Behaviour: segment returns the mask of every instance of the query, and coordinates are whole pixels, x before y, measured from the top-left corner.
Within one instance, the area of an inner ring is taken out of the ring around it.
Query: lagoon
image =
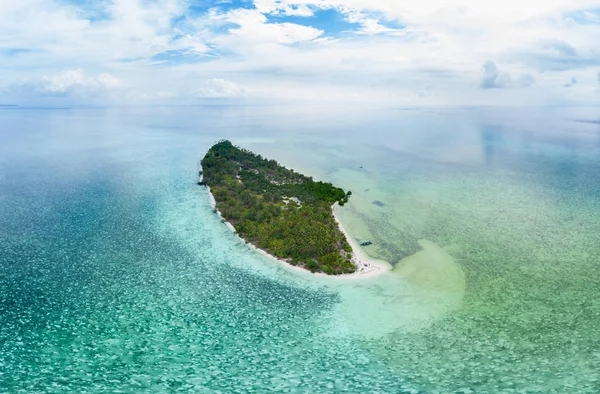
[[[0,392],[130,391],[245,392],[512,392],[598,392],[600,363],[600,130],[597,109],[582,107],[524,108],[404,108],[287,105],[147,107],[0,108]],[[391,270],[380,276],[358,281],[318,277],[286,268],[249,249],[214,216],[207,191],[196,185],[199,162],[208,148],[222,137],[285,165],[353,192],[350,203],[335,212],[356,241],[374,240],[363,250],[373,258],[389,262]]]

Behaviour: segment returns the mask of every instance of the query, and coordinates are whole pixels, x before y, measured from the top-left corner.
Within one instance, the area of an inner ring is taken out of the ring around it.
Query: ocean
[[[590,107],[506,108],[405,108],[364,106],[279,104],[275,105],[137,106],[109,107],[0,107],[0,393],[192,392],[221,393],[275,392],[430,393],[467,392],[600,393],[600,111]],[[200,160],[211,145],[224,138],[296,170],[354,192],[349,203],[336,211],[350,235],[359,241],[374,241],[363,250],[371,257],[387,261],[393,268],[381,276],[365,279],[328,278],[292,270],[253,251],[225,227],[213,212],[206,189],[197,185]]]

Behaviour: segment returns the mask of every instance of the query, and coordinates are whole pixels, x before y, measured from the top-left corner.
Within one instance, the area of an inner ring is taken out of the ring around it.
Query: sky
[[[388,103],[402,105],[542,105],[598,103],[600,95],[600,0],[491,1],[481,0],[41,0],[0,0],[0,104],[23,103],[70,103],[74,104],[121,103],[194,103],[204,100],[257,102],[285,100]]]

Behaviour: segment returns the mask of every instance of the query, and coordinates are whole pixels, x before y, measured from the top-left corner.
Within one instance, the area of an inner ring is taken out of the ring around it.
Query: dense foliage
[[[247,241],[277,257],[315,272],[319,271],[329,274],[353,273],[356,268],[350,260],[352,250],[344,235],[339,229],[332,214],[331,205],[337,202],[342,205],[347,202],[351,192],[347,193],[329,183],[319,182],[281,166],[275,160],[268,160],[247,150],[234,146],[230,141],[220,141],[210,149],[202,160],[203,174],[203,183],[209,186],[222,216],[234,226],[238,234]]]

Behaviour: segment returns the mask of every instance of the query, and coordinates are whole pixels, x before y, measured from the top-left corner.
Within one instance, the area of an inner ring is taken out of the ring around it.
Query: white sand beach
[[[247,246],[263,255],[284,265],[288,268],[320,276],[343,279],[361,279],[372,278],[392,269],[391,265],[386,262],[369,258],[361,249],[357,242],[351,237],[341,223],[334,210],[337,204],[337,201],[332,207],[332,212],[339,229],[345,236],[353,251],[351,260],[357,269],[354,273],[338,275],[329,275],[322,273],[313,273],[303,268],[292,265],[286,261],[278,258],[259,248],[249,242],[245,242]],[[216,201],[208,186],[206,186],[212,206],[221,220],[233,233],[238,235],[233,225],[224,219],[221,213],[216,207]]]

